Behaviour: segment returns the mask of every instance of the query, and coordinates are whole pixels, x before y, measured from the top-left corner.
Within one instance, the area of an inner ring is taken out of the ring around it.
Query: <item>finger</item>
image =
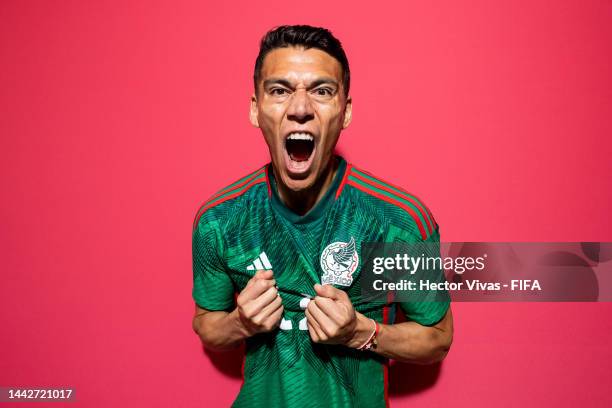
[[[270,330],[279,326],[281,321],[282,316],[284,311],[284,306],[283,308],[282,303],[266,320],[263,325],[269,325]]]
[[[275,280],[254,279],[256,280],[252,280],[251,285],[246,287],[241,294],[244,301],[246,302],[257,298],[276,284]]]
[[[274,301],[278,294],[277,289],[273,286],[256,298],[249,301],[244,308],[247,315],[253,317],[260,313],[263,309],[265,307]]]
[[[343,325],[346,319],[342,312],[344,311],[344,305],[342,305],[338,302],[334,300],[328,298],[320,297],[315,297],[314,299],[318,308],[327,316],[332,320],[339,326]]]
[[[321,328],[319,323],[316,320],[316,319],[308,309],[305,312],[307,319],[308,324],[312,329],[315,332],[317,339],[316,341],[321,342],[319,341],[324,341],[328,338],[327,337],[324,332]]]
[[[330,338],[339,326],[332,320],[317,306],[316,302],[312,301],[308,306],[308,310],[312,316],[314,320],[323,333],[325,338]]]
[[[339,325],[337,324],[328,316],[321,310],[317,304],[316,300],[314,300],[309,303],[308,309],[318,324],[327,337],[332,337]]]
[[[271,270],[257,270],[255,274],[251,277],[246,286],[250,285],[259,280],[264,280],[273,279],[273,271]]]
[[[345,292],[331,285],[327,284],[324,285],[316,284],[314,286],[315,291],[319,296],[328,298],[336,300],[340,300],[345,298],[346,294]]]
[[[262,310],[253,317],[252,322],[257,325],[263,324],[268,318],[270,316],[278,310],[278,308],[282,306],[282,299],[277,295],[275,299],[269,304],[262,308]]]
[[[313,342],[319,342],[319,337],[310,321],[307,318],[307,328],[309,332],[310,337]]]
[[[273,277],[273,271],[271,270],[257,270],[257,271],[253,277],[253,279],[272,279]]]
[[[273,275],[271,269],[270,271],[266,270],[258,270],[250,279],[245,287],[249,287],[253,285],[256,282],[260,280],[268,280],[272,279],[273,281]]]

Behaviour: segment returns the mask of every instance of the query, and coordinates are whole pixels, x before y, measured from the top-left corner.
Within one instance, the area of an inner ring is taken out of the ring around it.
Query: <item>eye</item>
[[[318,88],[314,91],[316,95],[321,96],[332,96],[334,93],[333,89],[326,87],[320,87],[322,88]]]
[[[269,92],[271,95],[276,96],[284,96],[288,94],[288,91],[284,88],[272,88]]]

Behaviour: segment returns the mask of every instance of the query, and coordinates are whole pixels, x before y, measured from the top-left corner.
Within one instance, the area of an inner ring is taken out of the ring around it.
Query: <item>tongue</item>
[[[291,160],[300,162],[308,160],[312,151],[312,143],[309,141],[291,141],[288,145],[288,152]]]

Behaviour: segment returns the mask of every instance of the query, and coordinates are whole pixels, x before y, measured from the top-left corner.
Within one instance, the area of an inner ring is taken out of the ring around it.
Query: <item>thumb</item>
[[[314,286],[315,291],[319,296],[337,300],[341,298],[343,291],[340,290],[331,285],[327,284],[324,285],[316,284]]]
[[[273,271],[271,270],[258,270],[253,277],[255,279],[264,279],[262,280],[272,279],[273,277]]]

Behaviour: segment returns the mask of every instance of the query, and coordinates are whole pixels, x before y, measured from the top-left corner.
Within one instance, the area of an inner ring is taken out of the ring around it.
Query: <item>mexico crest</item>
[[[359,262],[359,258],[356,249],[355,241],[352,236],[349,242],[335,242],[328,245],[322,252],[320,260],[321,267],[324,273],[321,279],[321,284],[334,284],[344,286],[350,286],[353,281],[352,273],[357,269]]]

